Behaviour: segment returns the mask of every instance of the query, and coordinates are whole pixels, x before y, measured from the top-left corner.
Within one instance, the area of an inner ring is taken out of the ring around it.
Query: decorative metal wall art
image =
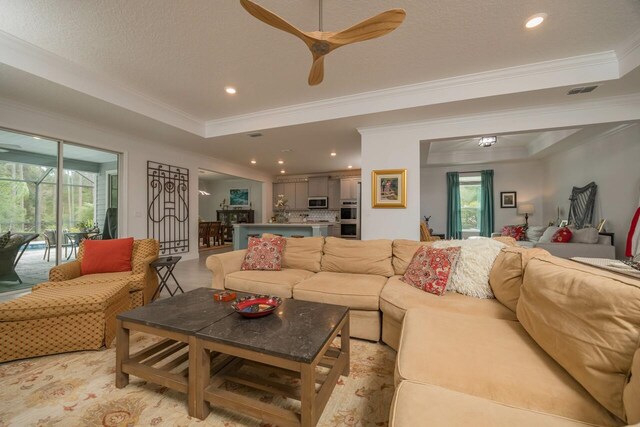
[[[160,254],[165,255],[177,253],[185,253],[189,251],[189,173],[188,169],[155,162],[147,161],[147,210],[148,217],[147,224],[147,237],[159,240],[160,244]]]
[[[588,225],[593,225],[592,222],[597,186],[595,182],[592,182],[583,187],[573,187],[571,195],[569,199],[570,203],[568,222],[569,224],[573,224],[578,230]]]

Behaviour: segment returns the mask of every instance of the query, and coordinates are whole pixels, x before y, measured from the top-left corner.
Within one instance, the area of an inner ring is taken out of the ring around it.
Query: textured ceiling
[[[237,0],[82,0],[0,0],[0,29],[111,79],[144,95],[203,120],[224,117],[317,100],[454,76],[615,49],[637,30],[640,19],[640,3],[636,0],[533,0],[529,1],[497,0],[441,0],[437,1],[381,0],[324,1],[324,29],[341,29],[386,9],[399,6],[407,9],[407,19],[397,31],[379,39],[339,49],[327,57],[325,80],[319,87],[308,87],[306,81],[311,59],[308,51],[300,40],[257,21],[243,10]],[[256,0],[305,30],[315,30],[317,25],[317,0]],[[550,15],[548,20],[535,31],[526,31],[522,25],[527,17],[542,10]],[[239,92],[234,98],[222,92],[225,85],[237,85]]]

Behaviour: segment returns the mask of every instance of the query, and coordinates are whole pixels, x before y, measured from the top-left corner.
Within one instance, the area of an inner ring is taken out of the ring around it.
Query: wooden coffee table
[[[209,325],[232,314],[237,315],[229,302],[218,302],[213,299],[213,295],[217,291],[207,288],[201,288],[166,299],[158,300],[152,303],[121,314],[117,316],[116,347],[116,388],[124,388],[128,383],[130,374],[181,392],[188,393],[189,399],[189,414],[194,413],[196,407],[192,407],[195,383],[194,362],[192,358],[195,354],[192,350],[195,346],[195,333]],[[134,354],[130,354],[130,333],[132,329],[165,338],[141,350]],[[220,369],[232,360],[230,356],[211,354],[213,369]]]
[[[315,426],[340,376],[349,374],[349,311],[347,307],[289,299],[285,299],[276,312],[266,317],[255,319],[246,319],[237,314],[225,317],[198,331],[195,335],[195,354],[192,359],[196,365],[195,389],[193,406],[196,418],[205,419],[209,412],[208,402],[215,407],[230,409],[281,426]],[[283,395],[301,402],[300,414],[246,396],[222,387],[226,381],[279,395]],[[251,369],[277,370],[287,376],[301,379],[298,387],[261,376],[253,376],[241,369],[248,365]],[[211,354],[233,355],[233,360],[220,369],[212,369]],[[339,333],[341,337],[340,348],[336,348],[331,345]]]

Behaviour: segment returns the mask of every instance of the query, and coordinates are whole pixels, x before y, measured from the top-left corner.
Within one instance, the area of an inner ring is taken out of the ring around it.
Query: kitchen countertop
[[[298,227],[321,226],[334,226],[336,223],[316,222],[308,222],[306,223],[253,223],[249,224],[245,223],[241,224],[234,224],[234,226],[247,227]]]

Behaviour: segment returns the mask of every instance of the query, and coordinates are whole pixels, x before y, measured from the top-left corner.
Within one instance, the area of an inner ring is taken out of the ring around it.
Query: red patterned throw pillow
[[[568,227],[562,227],[556,231],[552,237],[551,241],[555,243],[567,243],[571,240],[572,236],[573,233],[570,231]]]
[[[277,271],[281,270],[281,265],[284,248],[286,243],[286,238],[279,237],[257,238],[252,236],[249,240],[247,252],[243,263],[241,267],[242,270],[264,270]]]
[[[520,225],[508,225],[503,227],[502,232],[502,236],[508,236],[513,237],[516,241],[520,241],[525,240],[526,230],[524,226]]]
[[[401,280],[421,290],[440,296],[444,294],[452,276],[453,271],[458,261],[460,253],[460,247],[438,248],[434,248],[430,246],[421,246],[414,255],[410,264]]]

